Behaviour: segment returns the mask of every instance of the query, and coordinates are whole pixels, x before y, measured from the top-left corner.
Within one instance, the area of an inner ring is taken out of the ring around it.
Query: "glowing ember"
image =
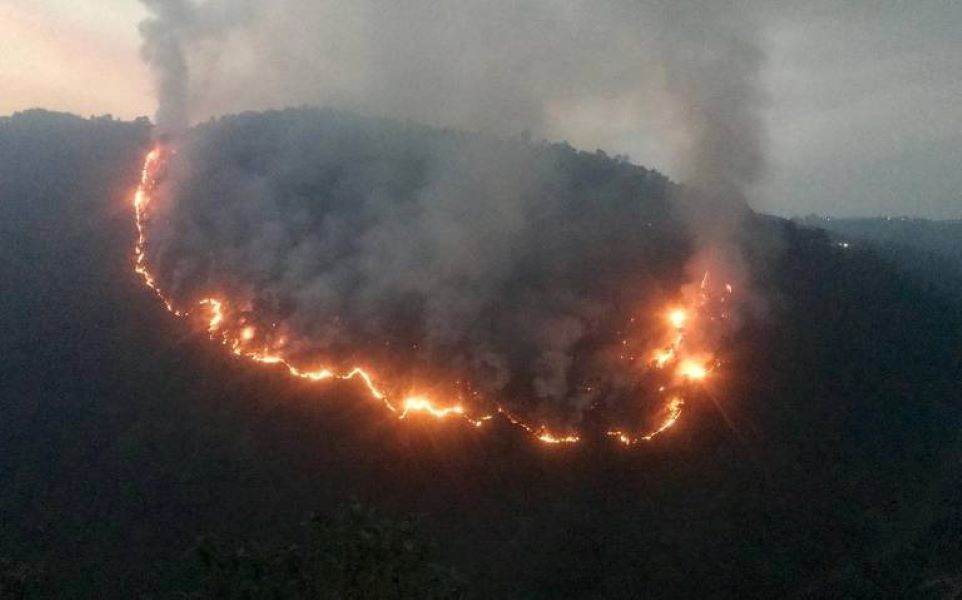
[[[680,363],[677,372],[679,376],[685,379],[697,381],[704,380],[708,374],[708,369],[702,364],[692,359],[686,359]]]
[[[263,365],[281,365],[290,376],[313,382],[332,380],[359,380],[371,398],[380,402],[400,419],[416,414],[438,419],[457,417],[478,428],[497,415],[545,444],[556,445],[572,444],[582,440],[578,434],[553,432],[543,425],[532,425],[495,404],[493,414],[473,414],[473,410],[460,403],[444,404],[419,395],[406,397],[396,405],[376,382],[376,378],[369,370],[359,367],[340,373],[324,367],[306,367],[294,364],[278,350],[286,341],[281,337],[269,347],[256,347],[258,332],[255,326],[243,323],[243,317],[236,315],[229,300],[221,297],[207,297],[197,302],[211,338],[222,343],[235,355]],[[676,306],[667,311],[667,322],[670,327],[658,350],[651,352],[652,361],[646,365],[660,369],[671,366],[682,380],[689,383],[703,381],[710,372],[709,364],[716,365],[718,361],[693,358],[688,348],[687,331],[691,326],[691,311],[702,310],[708,304],[707,293],[708,273],[701,282],[701,297],[686,308]],[[147,155],[133,200],[137,236],[134,249],[134,271],[172,314],[183,317],[189,316],[188,311],[176,308],[170,298],[162,291],[148,265],[146,254],[148,213],[153,199],[152,195],[165,168],[169,149],[159,145]],[[655,429],[642,434],[610,429],[606,434],[626,445],[651,440],[674,426],[680,417],[685,400],[677,394],[679,386],[671,386],[670,399],[664,407],[664,417]],[[663,384],[658,389],[658,393],[667,393]],[[732,294],[731,285],[725,285],[727,293]],[[620,345],[629,346],[627,338]]]
[[[642,438],[647,441],[662,433],[673,426],[677,421],[681,414],[684,401],[680,398],[673,398],[669,403],[667,407],[668,415],[659,427],[655,430]]]
[[[675,351],[673,347],[669,348],[656,351],[653,357],[655,363],[658,368],[662,368],[675,358]]]
[[[537,439],[542,442],[549,444],[570,444],[579,442],[580,438],[576,436],[567,436],[559,437],[547,432],[537,435]]]
[[[404,418],[410,413],[425,413],[437,418],[443,418],[452,415],[465,415],[464,409],[459,405],[451,407],[437,407],[429,400],[423,397],[409,397],[404,402],[402,406],[403,410],[400,415],[400,418]]]
[[[688,319],[688,315],[684,309],[676,308],[669,312],[668,318],[671,325],[676,329],[682,329]]]
[[[220,301],[212,298],[208,298],[200,301],[198,305],[210,307],[211,315],[208,324],[208,332],[213,333],[219,329],[223,323],[224,319],[223,305]]]

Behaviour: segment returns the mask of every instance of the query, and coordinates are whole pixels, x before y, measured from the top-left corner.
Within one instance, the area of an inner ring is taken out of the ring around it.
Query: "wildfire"
[[[147,238],[146,234],[145,215],[151,201],[151,192],[156,183],[158,172],[163,163],[164,155],[164,149],[158,145],[146,157],[142,170],[139,185],[134,197],[133,203],[135,212],[137,235],[134,252],[135,256],[135,272],[140,275],[144,282],[164,304],[168,311],[178,316],[185,315],[174,308],[172,303],[161,291],[157,285],[154,277],[148,268],[146,258],[146,250]]]
[[[325,367],[307,367],[295,364],[277,349],[283,342],[271,346],[264,341],[257,328],[234,315],[229,299],[208,296],[195,303],[206,322],[208,336],[223,344],[235,355],[257,364],[281,366],[293,377],[313,382],[332,380],[358,380],[371,398],[378,401],[401,420],[416,414],[436,419],[458,418],[478,428],[498,416],[543,443],[553,445],[575,444],[583,439],[576,433],[552,431],[544,425],[532,425],[496,404],[493,412],[478,414],[461,403],[446,404],[438,402],[422,394],[414,394],[404,397],[397,405],[379,385],[373,372],[358,366],[341,373]],[[649,365],[661,369],[671,366],[679,379],[686,384],[705,381],[716,362],[695,357],[684,348],[688,342],[686,332],[691,327],[692,313],[707,303],[706,288],[708,273],[702,280],[702,297],[690,306],[674,306],[666,312],[666,339],[658,350],[652,351]],[[133,203],[137,237],[134,248],[134,271],[172,314],[181,317],[189,316],[189,311],[178,308],[160,287],[148,264],[147,255],[147,225],[154,192],[163,174],[170,149],[158,145],[146,157]],[[674,426],[680,418],[685,402],[678,385],[669,390],[662,386],[657,391],[670,395],[664,407],[664,416],[654,429],[641,433],[610,429],[606,434],[626,445],[651,440]],[[732,290],[729,284],[726,291],[731,294]]]
[[[574,435],[562,436],[556,436],[547,431],[543,431],[542,433],[538,434],[536,439],[544,443],[551,444],[570,444],[579,442],[580,438]]]
[[[662,368],[674,359],[676,355],[674,347],[673,346],[668,348],[659,350],[654,353],[653,360],[658,368]]]
[[[425,413],[436,418],[444,418],[450,415],[456,415],[463,416],[465,413],[464,407],[457,405],[450,407],[438,407],[425,397],[417,396],[406,398],[402,406],[403,409],[398,418],[405,418],[410,413]]]
[[[709,371],[708,367],[694,359],[685,359],[679,364],[677,373],[681,378],[693,381],[701,381],[707,378]]]

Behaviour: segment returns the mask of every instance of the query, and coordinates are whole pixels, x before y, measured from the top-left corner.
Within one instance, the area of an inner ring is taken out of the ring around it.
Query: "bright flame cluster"
[[[578,443],[582,438],[577,434],[553,432],[543,425],[533,425],[518,417],[503,407],[495,405],[493,413],[476,415],[461,403],[441,403],[419,394],[393,399],[379,387],[373,372],[358,366],[340,373],[327,368],[307,368],[294,364],[276,349],[257,347],[258,330],[255,326],[232,322],[232,310],[228,299],[209,297],[198,300],[197,305],[206,321],[209,336],[227,346],[234,355],[262,365],[280,365],[293,377],[315,382],[330,380],[358,380],[371,398],[382,403],[384,407],[400,419],[419,414],[436,419],[458,418],[479,429],[498,416],[544,443],[553,445]],[[675,385],[671,391],[662,386],[658,391],[666,396],[662,419],[655,429],[639,433],[621,430],[608,430],[608,436],[626,445],[652,440],[675,425],[682,413],[685,401],[680,392],[693,383],[702,383],[719,364],[715,357],[690,354],[685,347],[687,339],[686,330],[694,320],[692,307],[674,306],[664,314],[669,336],[664,346],[653,352],[649,361],[644,361],[641,368],[674,369]],[[146,156],[138,187],[133,198],[137,238],[134,249],[134,270],[170,312],[184,318],[191,313],[177,307],[159,286],[147,263],[147,220],[155,189],[162,176],[171,150],[158,145]],[[702,282],[702,302],[705,298],[707,275]],[[731,285],[726,285],[728,294],[732,293]]]

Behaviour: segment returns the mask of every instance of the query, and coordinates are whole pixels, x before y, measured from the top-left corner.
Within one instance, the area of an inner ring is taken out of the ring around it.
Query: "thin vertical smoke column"
[[[680,198],[681,207],[696,239],[698,248],[689,269],[693,279],[709,269],[738,284],[744,289],[751,275],[744,261],[738,231],[749,209],[748,202],[752,189],[763,177],[766,166],[766,134],[762,111],[766,98],[761,82],[765,58],[761,27],[748,12],[735,4],[722,6],[684,0],[661,4],[662,19],[671,25],[660,30],[659,57],[663,70],[662,86],[668,115],[666,138],[671,140],[686,191]]]
[[[162,135],[176,135],[186,129],[189,123],[189,70],[184,48],[184,39],[188,34],[195,19],[196,7],[186,0],[141,0],[153,16],[141,22],[139,29],[143,39],[142,56],[154,75],[158,102],[156,117],[157,134]]]

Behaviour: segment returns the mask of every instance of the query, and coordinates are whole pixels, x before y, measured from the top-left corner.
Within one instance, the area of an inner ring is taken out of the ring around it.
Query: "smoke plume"
[[[141,50],[142,57],[149,66],[154,76],[158,105],[155,122],[159,135],[176,136],[186,131],[191,119],[191,85],[189,53],[198,49],[198,44],[203,40],[216,39],[232,26],[240,25],[250,14],[250,6],[243,0],[215,2],[209,1],[199,5],[190,0],[140,0],[152,15],[140,23],[139,29],[143,42]]]
[[[686,183],[715,188],[724,183],[727,197],[738,198],[763,174],[764,130],[759,114],[763,99],[759,79],[764,61],[762,11],[746,2],[707,2],[703,0],[565,0],[558,2],[468,0],[454,4],[425,0],[400,3],[383,0],[327,1],[261,0],[192,3],[188,0],[147,0],[155,16],[144,24],[145,47],[163,47],[161,60],[152,61],[162,81],[176,81],[179,91],[186,87],[182,65],[166,56],[184,58],[191,71],[190,116],[196,119],[243,111],[303,105],[332,107],[440,126],[510,135],[527,131],[536,137],[569,141],[578,147],[631,154],[638,162],[659,166]],[[183,113],[180,95],[161,111]]]
[[[687,265],[699,277],[707,265],[725,281],[747,282],[737,234],[753,187],[764,172],[760,29],[739,6],[687,1],[523,2],[470,0],[456,5],[434,2],[253,0],[241,11],[180,0],[144,0],[155,16],[143,24],[144,55],[157,75],[160,131],[183,133],[190,118],[303,103],[341,108],[372,115],[484,133],[474,136],[334,111],[285,111],[208,122],[185,136],[162,192],[149,252],[166,285],[188,300],[216,292],[238,299],[260,331],[304,357],[376,360],[382,366],[402,358],[409,370],[451,372],[485,394],[535,399],[525,410],[575,416],[588,405],[614,404],[644,383],[613,366],[628,342],[642,344],[651,331],[631,320],[679,291]],[[621,129],[656,142],[643,142],[684,181],[678,188],[656,173],[563,145],[529,142],[532,136],[617,145]]]

